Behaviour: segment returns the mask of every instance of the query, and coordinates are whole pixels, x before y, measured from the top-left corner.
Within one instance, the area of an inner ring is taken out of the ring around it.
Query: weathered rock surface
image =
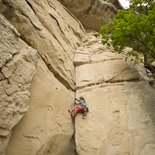
[[[4,155],[6,149],[6,155],[71,155],[75,154],[82,155],[155,155],[155,117],[154,113],[155,91],[153,86],[149,85],[148,81],[142,80],[140,74],[131,68],[123,61],[122,56],[117,54],[112,50],[102,46],[101,41],[96,34],[86,34],[82,26],[75,17],[56,0],[22,0],[0,0],[0,11],[10,22],[10,23],[0,14],[0,100],[0,154]],[[64,0],[67,6],[77,13],[76,16],[88,23],[93,23],[89,28],[97,29],[102,19],[106,16],[111,18],[119,6],[119,2],[111,0],[107,1],[97,0],[70,1]],[[76,96],[85,96],[90,111],[85,119],[81,119],[80,115],[77,116],[74,129],[70,116],[67,111],[74,98],[75,83],[78,90]]]
[[[2,90],[2,112],[6,119],[2,122],[1,141],[0,146],[2,155],[5,152],[11,131],[11,130],[19,121],[28,109],[28,100],[29,102],[30,108],[22,121],[14,128],[7,150],[7,155],[36,154],[53,154],[57,155],[64,154],[62,155],[74,154],[73,128],[71,120],[67,110],[69,106],[72,102],[75,94],[67,89],[75,90],[75,71],[73,62],[75,51],[80,45],[82,38],[86,36],[85,32],[81,24],[58,2],[54,0],[41,1],[35,0],[31,1],[25,0],[26,1],[12,0],[0,0],[0,12],[11,22],[9,30],[13,36],[7,36],[7,28],[1,36],[7,39],[2,39],[2,44],[4,44],[4,52],[1,52],[3,56],[1,60],[3,68],[0,75],[2,82],[0,86],[6,90]],[[36,50],[38,51],[39,61],[36,74],[31,87],[31,92],[29,91],[30,87],[30,83],[35,72],[35,65],[37,61]],[[6,107],[6,115],[3,111],[5,105],[11,109],[10,115],[9,115]],[[17,105],[17,110],[14,110],[14,104]],[[9,96],[14,93],[13,99]],[[3,102],[6,96],[7,103]],[[16,28],[16,29],[11,27],[12,23]],[[19,38],[17,30],[21,33]],[[32,47],[27,47],[26,43]],[[5,48],[9,49],[7,53]],[[17,88],[18,94],[15,93]],[[13,106],[9,104],[13,102]],[[21,37],[24,41],[20,40]],[[7,83],[12,82],[10,85]],[[10,44],[6,44],[9,42],[10,40]]]
[[[67,110],[69,106],[72,102],[74,97],[74,93],[67,90],[53,75],[48,69],[43,61],[39,60],[36,73],[33,79],[31,87],[31,95],[29,103],[30,107],[28,111],[20,123],[14,128],[12,136],[11,136],[6,155],[37,155],[35,154],[45,155],[49,154],[54,155],[68,155],[74,154],[74,143],[72,138],[73,134],[73,128],[71,120]]]
[[[155,92],[153,87],[151,87],[147,81],[141,81],[140,75],[134,70],[129,68],[123,60],[121,55],[115,54],[109,50],[101,49],[100,43],[96,38],[96,43],[88,40],[84,44],[85,52],[78,52],[75,58],[76,70],[76,74],[77,84],[78,90],[76,96],[84,96],[87,102],[89,108],[89,112],[85,119],[81,119],[80,115],[76,117],[75,132],[75,136],[76,148],[78,155],[140,155],[148,154],[151,155],[155,154],[155,134],[154,136],[155,128],[155,117],[154,113],[155,105],[154,106],[155,98]],[[89,46],[94,46],[94,55],[93,51],[89,50]]]
[[[120,2],[119,4],[118,0],[112,1],[114,0],[75,0],[59,0],[62,4],[68,8],[81,22],[86,28],[92,29],[99,30],[99,29],[105,22],[110,21],[111,21],[112,17],[116,14],[118,8],[119,10],[121,7]]]
[[[35,73],[35,66],[37,62],[37,58],[36,51],[20,39],[20,35],[16,29],[1,15],[0,16],[0,153],[1,155],[5,153],[6,148],[11,132],[12,128],[17,124],[27,111],[28,109],[28,101],[30,97],[30,87],[32,79]]]
[[[126,81],[137,80],[139,79],[136,73],[127,66],[123,61],[124,60],[114,60],[112,61],[108,61],[96,63],[82,65],[77,67],[76,71],[77,81],[77,87],[82,87],[84,86],[96,84],[104,82],[112,82],[110,83]]]
[[[136,71],[129,68],[129,67],[122,58],[122,56],[113,52],[108,49],[104,48],[101,43],[100,39],[96,39],[96,44],[95,41],[96,36],[91,36],[91,37],[95,39],[90,39],[89,41],[84,43],[84,48],[85,52],[84,53],[82,49],[80,52],[80,48],[77,52],[75,56],[75,65],[77,65],[76,70],[76,82],[77,88],[79,88],[96,84],[105,83],[112,82],[110,83],[126,81],[139,80],[139,76]]]
[[[155,120],[154,112],[155,104],[154,106],[155,96],[155,91],[149,86],[148,82],[124,82],[122,83],[96,86],[92,87],[82,90],[77,93],[78,96],[85,96],[89,107],[90,112],[84,120],[78,116],[76,120],[76,148],[79,155],[116,155],[142,155],[147,154],[151,155],[155,154],[155,148],[154,150],[155,142],[155,136],[154,134],[155,130],[154,126]]]
[[[75,78],[73,60],[75,52],[81,41],[82,37],[85,37],[85,32],[81,24],[63,7],[60,3],[55,0],[44,0],[46,1],[38,0],[32,0],[34,1],[26,0],[22,1],[18,0],[1,0],[1,11],[9,20],[16,28],[21,34],[22,39],[34,48],[38,50],[39,53],[50,70],[52,71],[59,81],[63,83],[67,88],[74,89]],[[11,16],[9,13],[11,9],[12,11]]]

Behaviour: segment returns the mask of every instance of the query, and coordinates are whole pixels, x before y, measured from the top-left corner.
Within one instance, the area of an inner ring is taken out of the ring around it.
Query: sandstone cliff
[[[111,21],[114,15],[116,14],[117,10],[122,8],[122,7],[118,0],[58,0],[67,7],[81,22],[87,29],[99,30],[99,29],[105,22],[110,21]]]
[[[144,80],[136,70],[130,68],[123,59],[122,55],[116,54],[112,49],[108,49],[101,44],[100,38],[96,37],[96,34],[86,33],[80,22],[62,5],[56,0],[22,0],[0,0],[0,75],[0,155],[74,155],[104,155],[155,155],[155,141],[154,130],[155,121],[154,111],[155,93],[154,88],[149,85],[148,81]],[[85,11],[90,7],[88,17],[86,22],[91,21],[93,15],[95,26],[90,27],[96,29],[101,23],[102,16],[97,19],[96,17],[100,11],[109,14],[108,10],[104,9],[104,5],[96,5],[105,3],[113,8],[112,12],[115,13],[120,4],[115,1],[98,1],[67,1],[61,1],[67,4],[68,8],[74,6],[80,14],[79,19],[83,16],[83,9]],[[76,118],[73,123],[67,110],[73,101],[75,96],[79,97],[82,95],[86,98],[90,111],[85,119],[82,119],[80,114]],[[77,6],[83,6],[81,12]],[[107,18],[111,19],[111,15]]]
[[[18,123],[28,109],[28,105],[27,103],[30,97],[30,84],[34,74],[35,74],[35,68],[37,61],[37,59],[36,50],[35,50],[20,39],[20,35],[17,31],[4,17],[0,15],[0,66],[1,70],[0,75],[0,126],[0,154],[3,154],[6,149],[7,144],[11,133],[12,128]]]
[[[154,88],[149,85],[148,81],[146,81],[140,76],[136,70],[129,68],[125,61],[122,60],[122,56],[115,53],[111,50],[101,47],[100,40],[90,35],[89,40],[85,40],[83,44],[84,47],[76,53],[75,57],[76,71],[77,91],[76,96],[85,96],[89,107],[89,112],[87,116],[84,120],[79,116],[77,116],[75,126],[75,138],[77,153],[80,155],[155,155],[155,138],[154,134],[155,130],[155,117],[154,112],[155,92]]]
[[[82,39],[86,35],[82,26],[61,4],[56,1],[37,1],[18,1],[10,0],[8,1],[0,1],[0,11],[5,17],[1,16],[1,38],[0,42],[1,48],[1,83],[1,106],[0,110],[1,114],[0,127],[0,154],[4,154],[12,128],[18,123],[30,106],[29,109],[21,123],[14,130],[7,150],[7,154],[15,155],[20,154],[45,154],[49,152],[52,154],[68,154],[70,150],[73,150],[72,143],[73,129],[70,117],[66,112],[69,105],[73,102],[74,94],[71,90],[75,90],[75,74],[73,62],[75,51],[80,44]],[[58,149],[56,143],[60,144]],[[20,143],[23,145],[19,147]]]

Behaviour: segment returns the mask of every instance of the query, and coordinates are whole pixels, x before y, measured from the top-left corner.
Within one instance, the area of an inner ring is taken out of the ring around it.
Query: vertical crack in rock
[[[71,141],[72,141],[74,154],[72,155],[78,155],[76,148],[76,140],[75,135],[76,131],[75,124],[75,119],[76,118],[72,119],[73,127],[73,131],[74,131]]]
[[[70,90],[75,91],[75,88],[69,84],[67,80],[64,78],[63,79],[63,75],[62,77],[59,72],[55,71],[57,70],[55,69],[54,68],[51,64],[47,64],[47,63],[48,62],[44,61],[50,71],[53,73],[57,80],[58,80],[68,89],[72,89]]]

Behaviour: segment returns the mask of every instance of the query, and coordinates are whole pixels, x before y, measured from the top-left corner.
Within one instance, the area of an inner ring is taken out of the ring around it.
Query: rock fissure
[[[78,66],[84,65],[87,64],[91,64],[103,62],[115,60],[122,60],[122,58],[113,58],[112,60],[112,58],[108,60],[94,61],[90,59],[88,62],[78,62],[80,63],[76,62],[75,61],[75,65]],[[91,56],[90,55],[90,57],[91,57]]]
[[[40,142],[42,141],[37,137],[28,135],[24,135],[24,137],[37,140]]]
[[[35,29],[41,31],[43,29],[41,28],[38,26],[37,27],[37,23],[36,25],[29,16],[25,14],[22,10],[18,10],[20,14],[27,18],[34,27]]]
[[[26,0],[26,2],[33,12],[37,17],[36,12],[29,0]]]
[[[72,142],[73,140],[72,144],[73,142],[73,146],[74,154],[72,155],[79,155],[76,148],[76,139],[75,134],[76,136],[75,132],[76,134],[75,121],[77,120],[73,119],[72,118],[73,130]]]
[[[7,67],[7,65],[13,61],[15,60],[12,60],[16,57],[15,56],[19,54],[19,51],[15,52],[17,53],[13,53],[9,52],[9,57],[7,57],[6,56],[5,61],[1,59],[5,59],[3,58],[4,57],[0,58],[1,63],[0,66],[0,70],[2,74],[2,71],[3,67]]]
[[[92,83],[84,86],[80,86],[76,88],[79,90],[90,88],[91,90],[91,87],[108,87],[109,85],[113,86],[114,84],[117,85],[124,85],[126,81],[127,82],[140,82],[140,80],[138,79],[131,80],[133,79],[129,80],[124,80],[120,81],[122,80],[118,81],[112,81],[114,82],[107,81],[103,81],[96,83]]]
[[[60,75],[58,71],[55,70],[51,64],[47,64],[46,61],[44,61],[47,66],[48,69],[52,72],[56,79],[60,81],[67,89],[71,89],[74,93],[75,92],[75,88],[68,83],[68,81],[63,78],[64,77]]]
[[[25,0],[29,7],[33,10],[34,14],[35,14],[35,10],[29,1],[30,0]]]

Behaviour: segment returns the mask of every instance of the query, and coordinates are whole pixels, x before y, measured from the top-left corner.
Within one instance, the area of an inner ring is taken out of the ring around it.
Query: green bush
[[[125,10],[118,10],[117,14],[114,18],[113,22],[109,23],[108,23],[100,28],[99,34],[101,34],[103,44],[107,44],[107,46],[111,46],[109,45],[109,41],[117,52],[122,52],[125,47],[132,47],[134,51],[130,51],[129,54],[133,56],[138,57],[138,53],[142,54],[143,58],[144,66],[150,70],[151,72],[155,73],[155,69],[151,65],[149,60],[154,61],[155,59],[155,1],[153,0],[130,0],[130,5],[129,9]]]

